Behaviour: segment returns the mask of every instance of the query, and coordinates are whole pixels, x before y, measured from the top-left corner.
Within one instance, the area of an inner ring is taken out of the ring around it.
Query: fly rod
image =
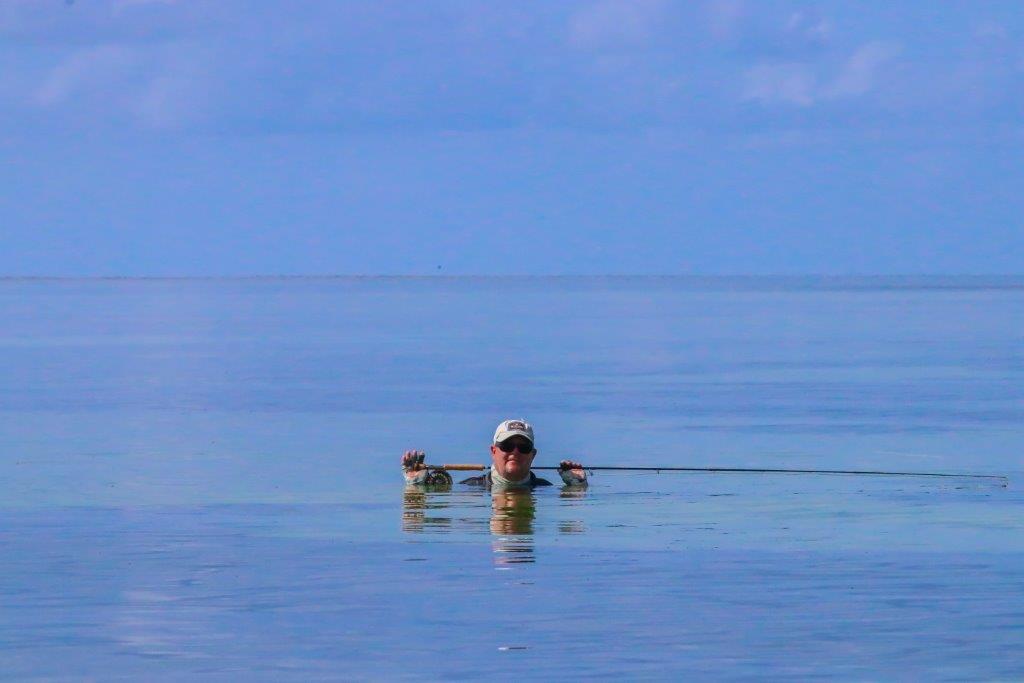
[[[645,466],[641,467],[625,466],[585,466],[581,469],[589,471],[629,471],[652,472],[692,472],[737,473],[800,474],[859,475],[977,479],[998,480],[1004,488],[1008,483],[1008,477],[1001,475],[944,473],[861,470],[837,470],[758,468],[711,467],[655,467]],[[423,465],[428,469],[438,469],[456,471],[481,471],[490,469],[490,465],[462,464],[445,464],[443,465]],[[560,467],[531,467],[534,470],[560,471]]]

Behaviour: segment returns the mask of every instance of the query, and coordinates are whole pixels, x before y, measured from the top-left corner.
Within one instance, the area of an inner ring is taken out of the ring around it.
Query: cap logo
[[[506,426],[506,430],[511,431],[515,430],[519,430],[526,431],[526,426],[524,422],[518,421],[509,421]]]

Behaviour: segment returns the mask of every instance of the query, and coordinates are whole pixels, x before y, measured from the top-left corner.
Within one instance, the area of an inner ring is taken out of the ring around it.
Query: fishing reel
[[[429,471],[423,483],[428,486],[450,486],[454,483],[452,477],[444,469],[434,469]]]
[[[425,476],[421,483],[426,486],[449,487],[453,484],[453,480],[449,473],[443,469],[437,468],[431,468]],[[420,452],[415,456],[410,464],[412,470],[421,470],[426,468],[425,461],[425,453]]]

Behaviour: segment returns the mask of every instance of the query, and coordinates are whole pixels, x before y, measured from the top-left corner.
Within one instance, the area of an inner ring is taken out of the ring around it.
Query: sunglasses
[[[505,453],[510,453],[517,449],[521,453],[528,454],[533,452],[533,445],[532,443],[520,440],[506,440],[497,444],[500,450]]]

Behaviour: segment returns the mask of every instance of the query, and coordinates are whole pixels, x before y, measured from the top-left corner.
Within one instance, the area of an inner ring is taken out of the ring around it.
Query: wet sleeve
[[[426,481],[430,471],[426,469],[420,470],[402,470],[407,484],[424,484]]]
[[[583,486],[587,485],[587,480],[586,473],[584,470],[582,478],[578,476],[571,470],[561,470],[558,472],[566,486]]]

